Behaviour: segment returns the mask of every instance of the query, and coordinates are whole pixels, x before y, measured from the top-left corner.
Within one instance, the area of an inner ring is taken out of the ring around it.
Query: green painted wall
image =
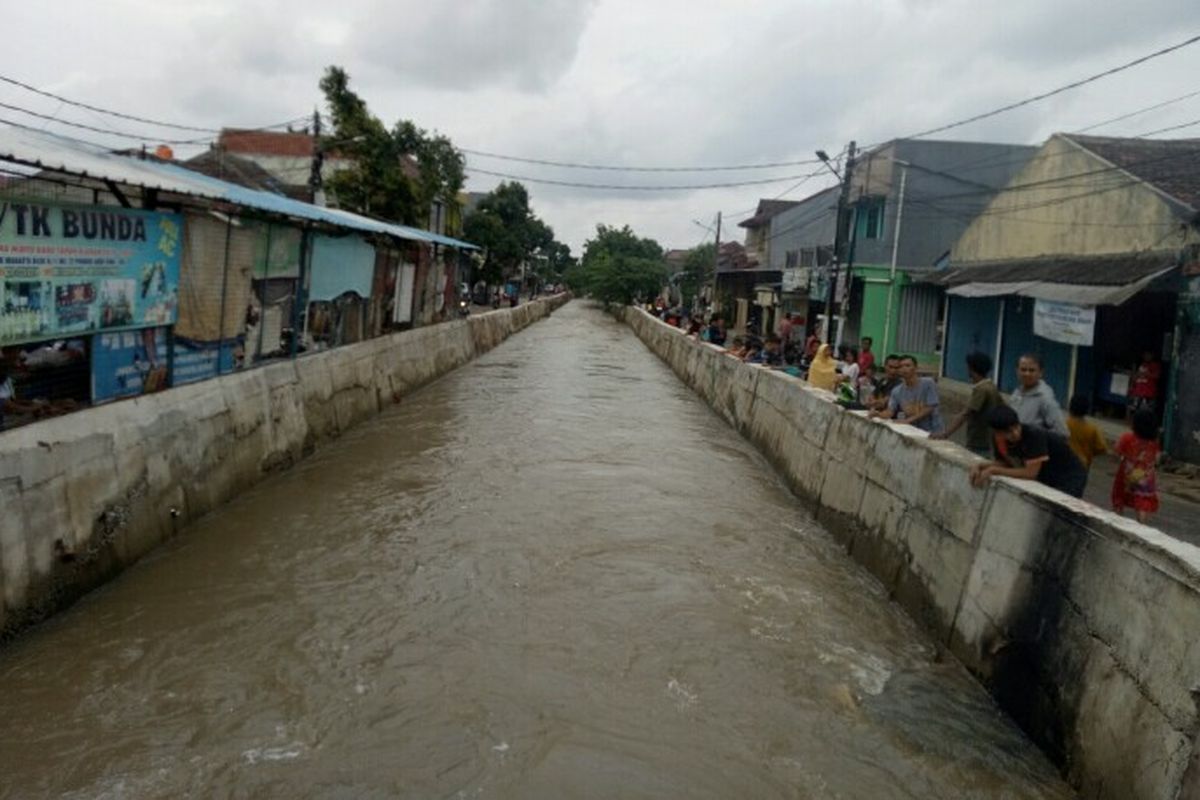
[[[911,282],[910,276],[902,269],[897,269],[893,299],[891,328],[885,340],[889,287],[891,276],[890,266],[872,265],[854,265],[854,277],[863,282],[862,305],[860,323],[860,335],[873,337],[873,349],[878,360],[892,352],[898,352],[896,341],[904,287]],[[936,352],[910,353],[919,359],[923,371],[927,369],[936,370],[939,360]]]

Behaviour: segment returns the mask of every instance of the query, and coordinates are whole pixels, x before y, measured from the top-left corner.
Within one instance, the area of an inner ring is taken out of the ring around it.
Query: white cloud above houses
[[[309,113],[322,102],[316,84],[325,66],[338,63],[351,73],[354,88],[387,120],[406,118],[449,135],[461,147],[548,160],[641,166],[700,166],[810,159],[817,147],[836,153],[850,138],[864,144],[922,130],[1058,86],[1200,33],[1200,5],[1191,0],[1149,0],[1137,4],[1075,0],[761,0],[757,3],[611,0],[467,0],[453,4],[408,2],[205,2],[115,0],[109,3],[59,2],[7,21],[4,74],[94,105],[209,127],[274,123]],[[691,247],[707,234],[692,221],[710,222],[718,209],[733,217],[798,182],[782,181],[760,187],[664,192],[595,190],[528,183],[537,211],[576,249],[598,223],[627,224],[670,247]],[[1198,89],[1199,44],[1049,100],[943,134],[948,138],[1031,143]],[[479,170],[555,180],[628,186],[700,184],[794,176],[812,168],[696,173],[630,173],[571,170],[471,156],[469,189],[490,190],[500,179]],[[0,101],[91,125],[165,137],[171,133],[79,111],[10,86],[0,86]],[[1130,135],[1200,118],[1200,96],[1094,131]],[[798,198],[828,182],[821,176],[787,196]],[[8,109],[0,117],[31,122]],[[1200,136],[1200,124],[1178,134]],[[47,122],[47,130],[72,131]]]

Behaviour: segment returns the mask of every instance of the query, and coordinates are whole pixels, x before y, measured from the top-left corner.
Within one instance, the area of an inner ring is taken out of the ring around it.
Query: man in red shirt
[[[866,374],[870,368],[872,368],[875,362],[875,357],[871,349],[874,340],[870,337],[863,337],[861,340],[861,347],[857,361],[860,374]]]

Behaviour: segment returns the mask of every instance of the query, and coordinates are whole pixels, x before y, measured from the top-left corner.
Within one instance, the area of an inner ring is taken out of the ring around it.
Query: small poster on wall
[[[1037,299],[1034,306],[1033,329],[1035,335],[1064,344],[1089,347],[1093,345],[1096,313],[1095,308],[1060,302]]]

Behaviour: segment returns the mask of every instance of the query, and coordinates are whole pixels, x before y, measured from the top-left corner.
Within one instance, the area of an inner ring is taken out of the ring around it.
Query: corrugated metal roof
[[[955,264],[950,268],[929,275],[925,282],[951,286],[973,283],[1000,283],[1051,282],[1081,286],[1094,285],[1122,285],[1157,273],[1176,264],[1178,256],[1172,252],[1149,252],[1108,255],[1086,256],[1048,256],[1018,260]]]
[[[189,170],[174,164],[113,154],[100,147],[38,131],[9,126],[0,128],[0,159],[62,173],[177,194],[225,202],[264,212],[375,234],[466,249],[479,249],[474,244],[406,226],[375,220],[342,210],[316,206],[272,193],[243,187]]]
[[[1087,305],[1119,305],[1177,267],[1175,255],[1168,253],[1144,253],[1109,256],[1045,258],[963,265],[929,275],[924,282],[946,286],[948,294],[964,297],[986,297],[1016,295]]]

